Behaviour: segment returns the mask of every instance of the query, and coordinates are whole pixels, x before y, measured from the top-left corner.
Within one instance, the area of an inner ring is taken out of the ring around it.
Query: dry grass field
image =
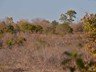
[[[61,63],[64,58],[64,52],[66,51],[70,51],[68,52],[72,51],[77,52],[81,54],[83,54],[84,59],[90,60],[91,58],[91,56],[82,48],[85,42],[84,37],[84,35],[82,34],[71,34],[63,36],[51,34],[52,35],[40,34],[28,34],[23,33],[15,35],[7,34],[2,38],[3,43],[4,42],[3,46],[4,45],[0,50],[0,72],[70,72],[65,70],[63,70]],[[23,45],[14,44],[11,48],[7,48],[9,47],[7,46],[5,40],[10,39],[14,39],[19,36],[18,35],[23,37],[27,40],[23,43]]]

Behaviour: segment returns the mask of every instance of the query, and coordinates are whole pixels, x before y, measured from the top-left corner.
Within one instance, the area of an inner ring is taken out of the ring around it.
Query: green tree
[[[76,18],[76,14],[78,13],[74,12],[76,11],[71,9],[69,10],[68,10],[66,14],[67,14],[68,18],[69,23],[70,22],[74,21],[73,17],[74,18]]]
[[[6,45],[7,44],[9,48],[13,48],[12,47],[15,43],[14,39],[9,39],[6,41]]]
[[[63,23],[68,21],[66,14],[61,13],[63,14],[60,15],[60,19],[59,20]]]

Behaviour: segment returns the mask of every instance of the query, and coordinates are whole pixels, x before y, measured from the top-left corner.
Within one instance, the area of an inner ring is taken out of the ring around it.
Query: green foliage
[[[21,22],[20,24],[19,22],[19,27],[21,31],[25,32],[28,31],[34,27],[32,26],[30,26],[32,25],[27,22]]]
[[[23,45],[26,40],[24,37],[17,37],[16,40],[12,39],[8,39],[6,42],[6,43],[10,49],[13,45],[15,45],[16,44],[20,46],[24,46]]]
[[[21,22],[20,24],[19,22],[19,27],[21,31],[26,32],[42,32],[43,30],[42,26],[38,25],[35,25],[28,22]]]
[[[96,15],[94,14],[90,14],[89,16],[89,14],[83,17],[85,18],[82,19],[84,26],[84,30],[88,32],[92,31],[96,31]]]
[[[68,68],[70,70],[70,72],[74,72],[75,70],[80,69],[81,72],[83,69],[84,68],[84,62],[83,62],[83,59],[82,59],[81,54],[78,54],[76,51],[68,52],[68,51],[66,51],[64,52],[65,58],[61,63],[65,68]],[[72,64],[73,62],[74,64]],[[72,65],[71,64],[72,64]]]
[[[83,72],[96,72],[96,62],[92,60],[89,60],[85,61],[81,54],[77,54],[79,53],[73,51],[71,52],[65,51],[64,54],[65,58],[64,59],[61,63],[63,65],[63,69],[69,69],[70,71],[71,72],[78,72],[76,71]]]
[[[84,63],[82,59],[81,58],[77,58],[76,63],[79,68],[79,69],[83,69],[84,67]]]
[[[11,25],[7,25],[6,28],[6,32],[12,33],[12,35],[15,31],[14,32],[14,27]]]
[[[84,25],[84,31],[88,32],[94,30],[94,26],[88,23],[87,23],[85,24]]]
[[[82,20],[84,25],[83,26],[84,30],[86,33],[86,39],[88,40],[87,43],[86,43],[84,48],[87,49],[85,50],[92,54],[92,56],[95,56],[96,54],[96,14],[87,14],[87,16],[86,14]]]
[[[70,52],[65,51],[64,54],[68,56],[68,57],[75,58],[76,58],[78,54],[77,53],[76,51]]]
[[[69,25],[68,23],[64,23],[64,24],[57,25],[56,28],[56,33],[62,35],[66,34],[74,32],[73,31],[73,30]]]
[[[68,15],[69,19],[68,18],[69,22],[71,22],[75,20],[72,18],[76,18],[76,16],[74,15],[78,14],[74,11],[76,10],[69,9],[71,10],[68,10],[66,14]]]
[[[74,22],[74,19],[72,19],[77,17],[74,15],[78,14],[74,11],[76,10],[68,10],[64,15],[63,12],[60,16],[60,19],[59,19],[62,23],[69,22],[70,23],[71,21],[71,24],[73,20]]]
[[[60,19],[59,20],[63,23],[67,22],[68,20],[66,14],[61,13],[63,14],[60,15]]]
[[[35,32],[36,30],[36,34],[37,32],[42,33],[43,29],[43,27],[39,25],[36,25]]]
[[[9,46],[7,47],[12,47],[15,43],[16,42],[12,39],[10,39],[6,41],[6,44]]]
[[[27,24],[25,27],[26,32],[27,31],[34,32],[34,31],[36,28],[36,26],[35,25]]]

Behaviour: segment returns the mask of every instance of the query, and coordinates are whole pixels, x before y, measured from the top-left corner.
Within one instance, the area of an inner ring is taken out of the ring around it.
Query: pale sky
[[[14,17],[13,18],[14,20],[23,19],[21,18],[26,19],[27,19],[31,20],[35,18],[41,18],[51,20],[58,20],[60,15],[60,14],[65,12],[69,9],[74,9],[77,13],[77,20],[78,20],[86,13],[84,12],[96,13],[96,0],[0,0],[0,19],[4,18],[8,16]]]

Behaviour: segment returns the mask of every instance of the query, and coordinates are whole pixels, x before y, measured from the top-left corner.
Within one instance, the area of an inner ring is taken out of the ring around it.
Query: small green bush
[[[15,43],[16,42],[12,39],[10,39],[6,41],[6,43],[10,49]]]
[[[84,64],[83,59],[79,58],[77,58],[76,61],[76,63],[79,68],[79,69],[83,69],[84,68]]]

